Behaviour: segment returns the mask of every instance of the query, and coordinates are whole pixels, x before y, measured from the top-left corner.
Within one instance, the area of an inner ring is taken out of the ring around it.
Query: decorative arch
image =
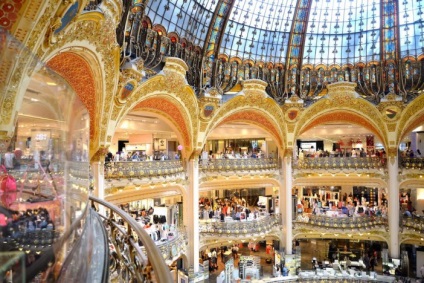
[[[198,101],[192,88],[188,86],[184,76],[188,68],[186,64],[181,59],[168,57],[162,74],[152,77],[137,87],[127,99],[124,105],[115,104],[112,113],[110,123],[115,124],[109,126],[109,130],[108,135],[113,136],[115,127],[128,113],[132,109],[143,109],[147,111],[152,111],[165,118],[181,137],[184,148],[183,152],[185,156],[189,156],[194,147],[194,138],[197,134],[199,109],[198,108]]]
[[[283,113],[280,107],[276,103],[275,101],[270,98],[252,99],[242,95],[240,95],[233,98],[226,103],[217,111],[215,116],[211,120],[208,125],[203,142],[204,143],[210,132],[218,126],[233,121],[241,121],[256,125],[272,135],[276,141],[279,149],[283,149],[285,140],[284,131],[285,126]]]
[[[279,134],[277,129],[271,121],[262,113],[256,110],[250,109],[245,109],[247,110],[237,112],[227,117],[220,122],[218,126],[228,123],[233,122],[246,122],[255,125],[271,134],[278,144],[282,144],[282,140]]]
[[[362,126],[365,128],[370,130],[374,133],[383,141],[384,141],[383,137],[375,127],[369,120],[365,119],[360,115],[356,113],[347,111],[333,111],[335,110],[323,113],[310,122],[302,128],[302,131],[298,133],[300,134],[318,125],[330,122],[343,122],[350,123]]]
[[[415,99],[402,111],[401,116],[398,122],[396,137],[396,141],[397,145],[398,145],[404,136],[420,125],[424,124],[424,96],[421,95]]]
[[[310,107],[302,113],[297,123],[294,133],[295,137],[316,125],[332,121],[343,121],[360,125],[368,129],[378,136],[386,147],[388,147],[388,143],[386,125],[383,120],[381,113],[369,102],[361,98],[354,90],[356,84],[348,82],[339,82],[337,83],[329,84],[327,87],[329,90],[328,94]]]
[[[96,105],[97,101],[96,96],[96,85],[91,65],[85,58],[73,52],[64,52],[56,55],[47,62],[47,66],[58,73],[60,75],[69,83],[86,107],[90,116],[90,139],[94,139],[97,119],[96,110]]]
[[[181,112],[180,107],[177,106],[175,101],[170,101],[169,97],[160,96],[148,98],[138,103],[133,109],[136,110],[142,110],[151,111],[157,113],[163,117],[169,122],[174,129],[177,129],[177,135],[179,135],[183,145],[184,145],[184,148],[190,147],[190,134],[183,115]]]

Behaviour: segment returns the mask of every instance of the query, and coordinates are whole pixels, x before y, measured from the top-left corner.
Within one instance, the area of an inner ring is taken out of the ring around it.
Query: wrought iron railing
[[[313,158],[305,157],[294,162],[293,168],[298,169],[314,169],[312,170],[321,169],[353,169],[351,170],[360,169],[379,169],[386,168],[386,159],[377,157],[321,157]]]
[[[422,170],[424,167],[424,158],[414,157],[413,158],[407,157],[401,157],[399,161],[399,167],[405,169],[417,169]]]
[[[92,206],[102,206],[99,210],[106,210],[106,215],[99,214],[103,219],[109,235],[111,254],[110,279],[117,278],[118,282],[173,282],[169,269],[165,262],[160,250],[150,237],[132,217],[125,212],[114,205],[95,197],[91,196]],[[147,258],[140,246],[141,242],[147,254]],[[154,276],[151,272],[154,271]]]
[[[314,226],[322,228],[343,229],[350,229],[361,230],[376,229],[383,228],[388,229],[388,222],[386,217],[378,216],[370,216],[348,217],[334,217],[323,215],[315,215],[311,214],[309,215],[299,215],[296,219],[295,223],[294,228],[299,225],[303,225]]]
[[[261,170],[265,170],[274,169],[278,168],[278,159],[270,158],[249,158],[245,159],[212,159],[207,161],[200,161],[200,166],[199,166],[202,171],[242,171]]]
[[[161,177],[173,176],[178,175],[184,172],[183,162],[179,160],[173,160],[171,161],[135,161],[109,162],[105,163],[105,179],[135,178],[141,178]]]
[[[278,228],[281,223],[281,214],[273,214],[265,217],[261,217],[255,220],[223,222],[216,221],[212,220],[208,220],[200,223],[199,230],[202,236],[215,236],[219,234],[222,235],[241,237],[250,236],[257,234],[267,233],[273,229]]]

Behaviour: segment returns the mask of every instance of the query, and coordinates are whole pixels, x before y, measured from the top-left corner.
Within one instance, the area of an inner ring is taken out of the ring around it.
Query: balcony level
[[[356,173],[354,172],[380,173],[384,171],[387,167],[387,161],[385,158],[373,157],[320,157],[316,158],[307,157],[295,161],[293,166],[296,171],[303,172],[308,172],[312,171],[316,172],[323,171],[328,171],[336,173],[341,171],[345,172],[349,172]]]
[[[168,161],[131,161],[111,162],[105,163],[105,179],[111,182],[118,184],[125,179],[131,179],[136,184],[169,181],[185,180],[185,169],[182,161],[178,160],[170,160]],[[222,175],[228,176],[233,175],[261,175],[274,173],[279,168],[278,159],[272,158],[248,158],[246,159],[213,159],[206,162],[199,161],[199,169],[204,176],[207,177]]]
[[[293,234],[295,238],[305,238],[342,239],[349,239],[353,238],[367,240],[387,241],[389,233],[388,220],[386,217],[380,216],[368,216],[346,217],[337,217],[324,214],[320,215],[305,214],[303,215],[299,215],[293,223]]]
[[[268,215],[260,216],[256,219],[249,219],[244,221],[230,219],[227,216],[223,222],[217,219],[200,220],[199,230],[202,242],[209,240],[207,239],[225,238],[225,240],[240,240],[265,237],[274,234],[278,234],[281,229],[281,214],[272,214]]]

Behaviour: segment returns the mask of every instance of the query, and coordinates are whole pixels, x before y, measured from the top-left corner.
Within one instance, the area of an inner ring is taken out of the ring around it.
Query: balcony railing
[[[166,261],[168,260],[171,262],[176,259],[181,255],[185,253],[187,245],[187,235],[184,229],[180,228],[173,232],[174,234],[175,232],[175,236],[172,240],[164,242],[156,246],[160,247],[159,248],[161,252],[162,256]],[[145,250],[143,246],[142,249],[145,253]]]
[[[173,282],[169,269],[165,262],[160,250],[150,237],[132,217],[125,212],[114,205],[94,197],[90,197],[93,206],[98,205],[100,211],[106,210],[108,215],[99,215],[104,219],[104,223],[109,234],[110,247],[111,251],[110,270],[110,278],[114,279],[118,282]],[[147,254],[147,257],[140,247],[139,243],[142,243]],[[117,222],[118,217],[121,222]],[[152,273],[153,268],[154,276]]]
[[[424,158],[412,157],[414,158],[404,157],[402,158],[400,158],[399,165],[400,168],[407,169],[415,169],[422,170],[424,167]]]
[[[145,178],[174,176],[180,174],[185,171],[181,160],[172,160],[170,161],[134,161],[111,162],[105,163],[105,179],[137,178],[141,179]]]
[[[386,159],[377,157],[321,157],[313,158],[305,157],[304,159],[295,161],[293,167],[296,169],[313,169],[311,170],[322,169],[326,170],[335,169],[350,169],[354,170],[361,169],[381,169],[386,168]]]
[[[244,171],[265,170],[274,169],[278,168],[278,159],[272,158],[242,158],[238,159],[213,159],[206,161],[200,161],[200,167],[202,171]]]
[[[200,223],[199,228],[200,232],[202,236],[222,236],[241,237],[254,236],[255,234],[259,235],[263,233],[267,233],[273,229],[278,228],[281,223],[281,219],[280,214],[274,214],[267,216],[261,217],[255,220],[223,222],[219,222],[219,220],[207,220]]]
[[[305,225],[318,227],[322,228],[343,229],[348,229],[363,230],[385,228],[387,230],[388,226],[387,218],[380,216],[369,216],[347,217],[334,217],[323,215],[314,215],[312,214],[308,215],[304,214],[297,217],[295,222],[296,226],[300,225]],[[293,227],[295,228],[295,224]]]
[[[417,217],[413,216],[415,217],[403,217],[401,220],[401,225],[403,229],[413,230],[414,231],[422,234],[423,232],[424,234],[424,218],[422,217]]]

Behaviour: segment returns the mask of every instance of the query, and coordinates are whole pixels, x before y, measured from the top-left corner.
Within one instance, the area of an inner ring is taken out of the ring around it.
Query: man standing
[[[424,263],[420,269],[420,273],[422,278],[424,278]]]

